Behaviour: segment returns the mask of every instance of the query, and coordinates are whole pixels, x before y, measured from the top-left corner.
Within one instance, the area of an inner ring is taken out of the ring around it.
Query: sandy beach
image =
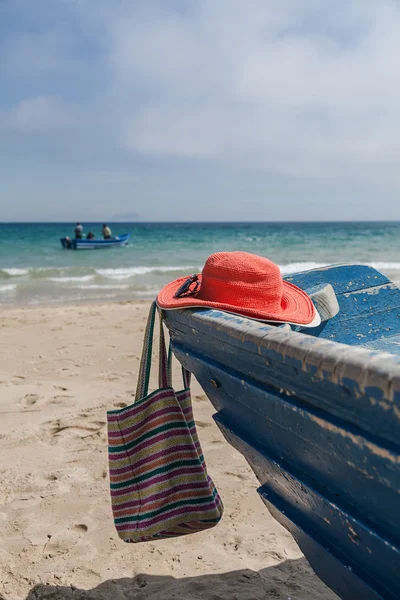
[[[257,481],[243,457],[225,442],[212,420],[213,408],[195,381],[193,385],[194,412],[207,464],[225,504],[225,514],[221,523],[212,530],[183,538],[129,546],[119,540],[114,528],[109,499],[106,427],[106,410],[132,403],[135,386],[148,303],[117,302],[112,304],[3,309],[0,319],[1,346],[0,351],[0,455],[0,598],[8,600],[26,599],[135,600],[180,598],[193,599],[228,599],[333,600],[337,598],[315,575],[289,534],[271,517],[256,493]]]

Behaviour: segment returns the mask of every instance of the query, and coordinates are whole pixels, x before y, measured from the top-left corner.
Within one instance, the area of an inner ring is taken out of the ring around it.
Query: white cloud
[[[400,28],[400,10],[394,0],[383,0],[378,4],[373,0],[286,0],[280,3],[261,0],[203,0],[186,6],[186,13],[175,9],[167,2],[131,2],[123,0],[114,6],[110,0],[99,0],[96,12],[81,2],[68,0],[60,3],[81,30],[65,28],[60,20],[45,31],[17,36],[8,47],[9,67],[22,74],[32,73],[37,77],[62,73],[65,78],[67,93],[83,86],[81,97],[92,97],[83,129],[94,119],[104,124],[110,143],[146,156],[203,158],[271,170],[279,173],[308,176],[347,174],[379,166],[379,176],[397,178],[397,169],[393,173],[394,157],[400,150],[397,129],[400,124],[400,71],[398,67],[398,32]],[[9,119],[20,129],[51,127],[76,120],[66,102],[54,95],[47,83],[48,94],[22,101],[10,112]],[[89,86],[92,73],[84,56],[79,60],[79,49],[84,39],[97,41],[97,95]]]
[[[48,132],[52,130],[57,130],[69,127],[77,124],[78,120],[75,108],[70,106],[60,98],[56,96],[40,96],[38,97],[24,99],[6,113],[0,114],[0,124],[2,123],[4,128],[20,132],[27,133]]]
[[[113,34],[110,52],[125,106],[122,140],[130,148],[148,155],[207,156],[215,159],[243,161],[244,156],[261,167],[298,175],[333,174],[368,168],[377,163],[392,176],[393,156],[400,148],[397,132],[400,121],[400,71],[398,67],[398,32],[400,28],[400,10],[394,2],[387,0],[377,4],[371,0],[346,2],[287,1],[282,3],[259,1],[205,0],[197,5],[198,11],[190,17],[160,11],[139,19],[135,11],[110,25]],[[137,107],[138,89],[143,97]],[[129,112],[129,99],[136,104]]]

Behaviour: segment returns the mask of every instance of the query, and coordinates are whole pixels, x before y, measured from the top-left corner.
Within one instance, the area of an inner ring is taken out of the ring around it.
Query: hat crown
[[[252,306],[258,298],[262,299],[262,304],[267,308],[275,309],[281,305],[283,282],[279,267],[267,258],[245,252],[219,252],[213,254],[207,259],[202,272],[202,280],[198,298],[221,303],[230,303],[239,307],[244,307]]]

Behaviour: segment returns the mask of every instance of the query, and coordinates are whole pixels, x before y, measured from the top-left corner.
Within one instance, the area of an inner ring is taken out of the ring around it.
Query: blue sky
[[[400,171],[399,167],[400,83],[399,55],[400,7],[394,0],[189,0],[0,0],[0,220],[109,220],[121,216],[150,220],[273,220],[400,219]]]

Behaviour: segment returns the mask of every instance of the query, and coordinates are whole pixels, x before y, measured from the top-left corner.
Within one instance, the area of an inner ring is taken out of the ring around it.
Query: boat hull
[[[61,244],[64,249],[83,250],[88,250],[101,249],[115,247],[124,246],[128,244],[130,238],[130,234],[124,234],[108,240],[100,239],[94,239],[90,240],[86,239],[75,239],[67,240],[67,238],[61,238],[60,240]]]
[[[316,270],[287,278],[310,293],[329,282],[335,290],[340,308],[339,314],[314,330],[297,333],[216,311],[204,310],[165,311],[165,320],[170,332],[173,350],[180,362],[194,374],[217,411],[215,419],[227,441],[244,455],[260,482],[259,494],[275,518],[291,532],[318,575],[344,600],[394,600],[400,598],[400,518],[398,509],[400,484],[400,358],[399,320],[400,314],[400,290],[383,275],[368,267],[349,265]],[[376,351],[389,350],[392,354]]]

